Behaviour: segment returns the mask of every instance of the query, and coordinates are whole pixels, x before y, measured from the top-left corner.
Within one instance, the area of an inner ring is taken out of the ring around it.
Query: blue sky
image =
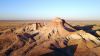
[[[46,18],[49,19],[55,17],[60,17],[65,18],[69,20],[100,20],[100,0],[0,0],[0,19],[2,20],[6,19],[4,20],[9,20],[14,19],[12,20],[16,19],[14,20],[19,19],[17,20],[22,19],[33,19],[38,18],[38,19],[42,18]]]

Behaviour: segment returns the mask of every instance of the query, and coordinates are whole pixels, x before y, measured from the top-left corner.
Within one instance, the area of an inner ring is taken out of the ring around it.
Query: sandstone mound
[[[37,30],[45,25],[45,23],[30,23],[26,25],[25,25],[20,28],[16,29],[14,32],[19,34],[20,33],[25,33],[26,32],[27,33],[32,32],[36,30]]]
[[[43,27],[44,28],[39,29],[39,33],[45,36],[45,37],[49,37],[54,35],[57,36],[57,34],[60,38],[61,36],[64,37],[62,36],[66,37],[64,36],[70,33],[64,28],[64,21],[63,20],[59,18],[55,18],[55,19],[50,22],[50,23]],[[53,38],[54,38],[54,37],[53,36]],[[56,37],[55,36],[55,38],[56,38]]]
[[[19,43],[19,40],[16,35],[15,35],[11,33],[4,33],[6,34],[2,34],[0,37],[0,54],[4,54],[4,53],[8,51],[6,50],[8,50],[14,46],[18,41]]]
[[[38,23],[33,24],[29,24],[22,27],[18,29],[11,33],[12,32],[8,33],[5,33],[1,35],[0,36],[0,55],[3,56],[99,56],[100,54],[96,50],[100,51],[100,40],[96,37],[93,35],[82,30],[77,30],[71,25],[64,20],[60,18],[56,17],[58,18],[56,18],[47,24],[46,25]],[[16,33],[18,34],[15,34]]]

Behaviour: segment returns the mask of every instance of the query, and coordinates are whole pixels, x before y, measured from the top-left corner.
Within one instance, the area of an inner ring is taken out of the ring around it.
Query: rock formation
[[[69,24],[64,20],[59,18],[56,18],[47,24],[46,25],[38,23],[33,24],[29,24],[24,26],[20,28],[15,30],[14,33],[7,33],[0,35],[0,55],[3,56],[100,56],[99,52],[97,52],[100,51],[100,40],[98,38],[91,34],[86,32],[83,30],[76,30],[73,26]],[[95,50],[99,50],[97,51]],[[15,34],[16,33],[18,34]]]
[[[26,25],[25,25],[20,28],[17,29],[13,32],[18,33],[24,33],[27,32],[25,33],[31,32],[37,30],[45,25],[46,24],[41,23],[43,24],[39,23],[30,23]]]

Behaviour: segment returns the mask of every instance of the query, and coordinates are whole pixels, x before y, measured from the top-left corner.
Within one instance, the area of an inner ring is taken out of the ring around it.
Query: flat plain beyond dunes
[[[59,18],[55,18],[52,20],[1,20],[0,23],[0,56],[100,56],[100,21],[85,21],[87,20],[81,21],[74,21],[66,20]]]

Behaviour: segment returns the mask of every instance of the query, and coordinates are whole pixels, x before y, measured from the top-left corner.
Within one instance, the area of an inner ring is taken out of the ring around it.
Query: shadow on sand
[[[84,26],[75,26],[73,27],[77,30],[83,30],[97,37],[100,37],[96,32],[98,30],[92,30],[93,26],[96,26],[94,25],[86,25]]]
[[[55,48],[51,49],[53,50],[53,52],[41,55],[42,56],[74,56],[75,51],[77,47],[77,45],[73,45],[63,48]]]
[[[35,36],[40,33],[35,33],[31,35],[32,34],[26,33],[22,34],[24,35],[16,35],[22,39],[28,40],[26,39],[30,38],[35,41],[34,36]]]
[[[52,52],[41,55],[42,56],[74,56],[74,54],[78,45],[73,45],[62,48],[58,48],[52,44],[51,45],[50,49],[54,51]]]

